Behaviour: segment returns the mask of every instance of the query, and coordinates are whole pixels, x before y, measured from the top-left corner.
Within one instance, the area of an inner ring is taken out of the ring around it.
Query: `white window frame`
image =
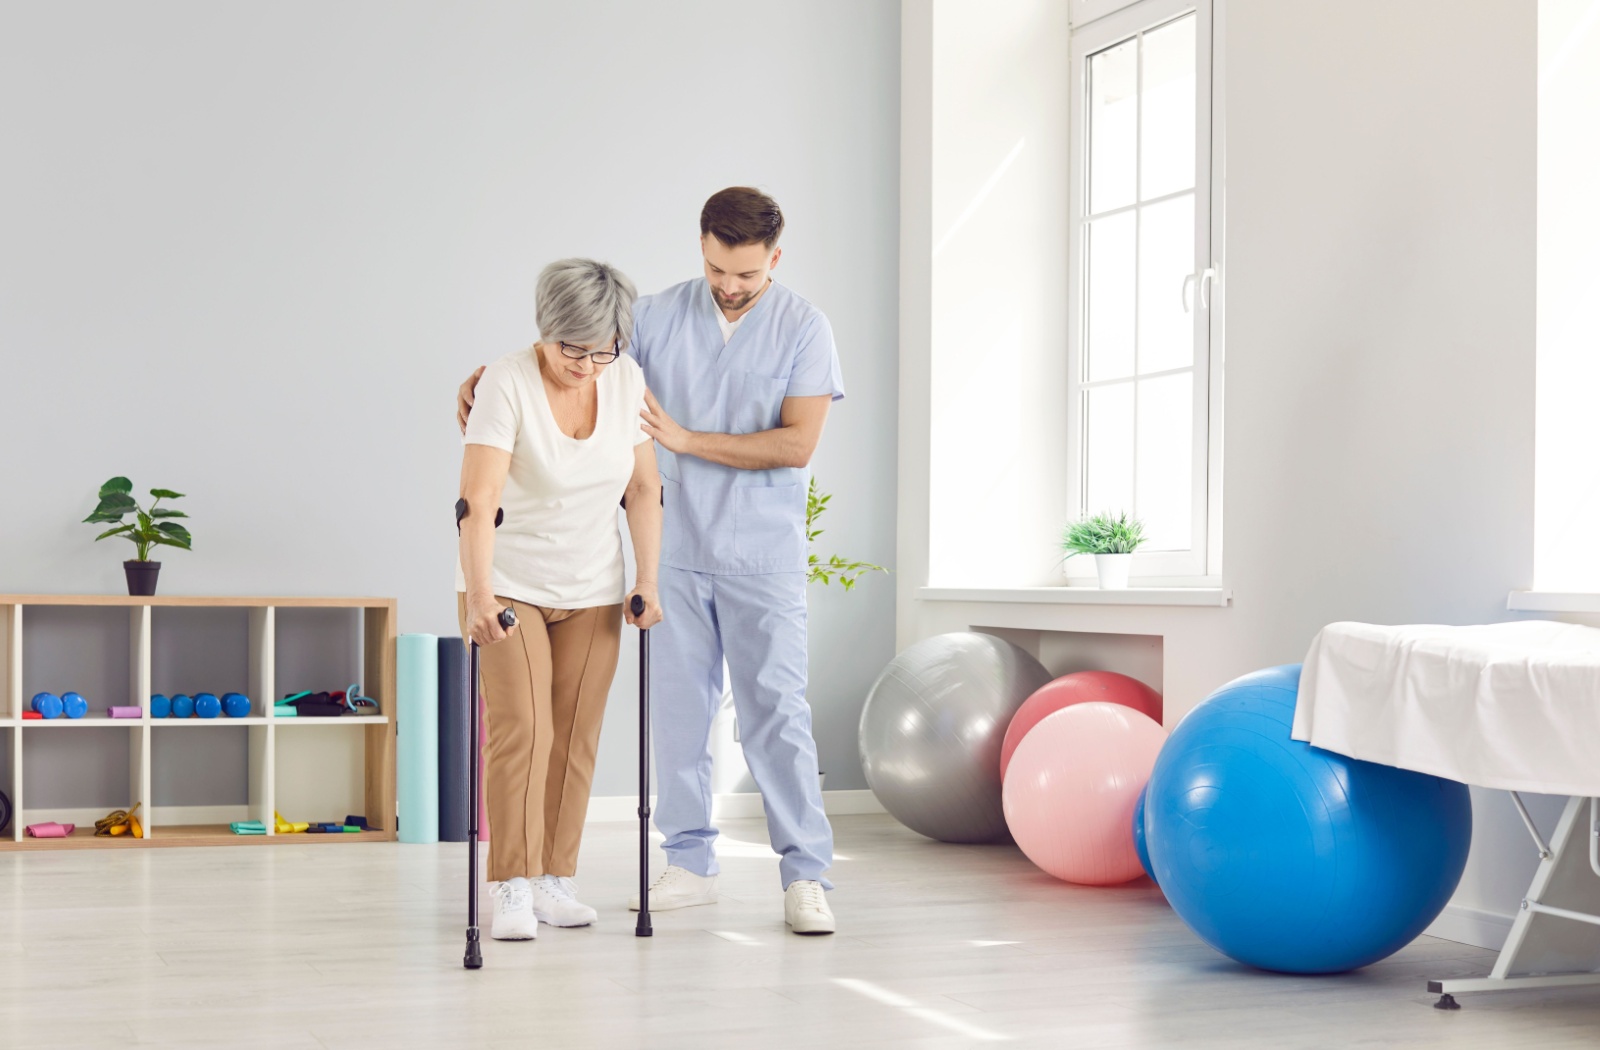
[[[1102,14],[1113,2],[1078,3],[1073,10],[1097,16],[1072,28],[1073,93],[1070,162],[1068,402],[1071,422],[1069,429],[1069,498],[1073,516],[1105,509],[1084,507],[1084,352],[1087,279],[1085,249],[1089,115],[1088,57],[1142,32],[1194,12],[1196,16],[1196,176],[1194,193],[1197,233],[1191,301],[1195,327],[1191,548],[1186,551],[1136,553],[1131,576],[1144,586],[1217,585],[1221,577],[1221,482],[1222,450],[1221,417],[1222,221],[1220,96],[1220,65],[1216,60],[1217,21],[1211,0],[1138,0]],[[1095,575],[1091,558],[1077,558],[1068,562],[1069,582],[1089,582]]]

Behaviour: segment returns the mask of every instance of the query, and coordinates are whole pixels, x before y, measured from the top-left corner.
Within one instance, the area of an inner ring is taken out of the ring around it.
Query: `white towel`
[[[1328,625],[1316,636],[1304,661],[1292,737],[1351,757],[1428,773],[1484,787],[1555,794],[1600,796],[1600,629],[1549,621],[1527,621],[1466,627],[1427,625],[1383,626],[1347,622]]]

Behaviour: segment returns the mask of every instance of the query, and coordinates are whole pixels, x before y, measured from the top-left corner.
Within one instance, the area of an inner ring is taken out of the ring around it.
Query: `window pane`
[[[1600,414],[1595,411],[1595,394],[1600,388],[1600,205],[1595,179],[1600,163],[1600,26],[1594,25],[1595,8],[1585,0],[1540,0],[1538,29],[1540,58],[1537,112],[1536,412],[1534,502],[1535,531],[1534,582],[1536,590],[1600,591],[1600,456]]]
[[[1087,261],[1087,375],[1090,382],[1130,376],[1134,369],[1136,260],[1135,251],[1136,215],[1130,211],[1089,223],[1086,227],[1088,242]]]
[[[1137,41],[1136,37],[1094,55],[1089,58],[1089,212],[1096,213],[1134,203],[1135,197],[1137,114]]]
[[[1145,524],[1149,541],[1146,550],[1187,550],[1192,544],[1192,511],[1193,373],[1187,373],[1139,381],[1136,512]]]
[[[1134,390],[1132,382],[1096,388],[1085,392],[1085,483],[1085,514],[1108,512],[1134,511],[1133,473],[1134,461]]]
[[[1141,199],[1147,200],[1195,186],[1195,99],[1196,17],[1192,14],[1144,35],[1141,141]]]
[[[1184,278],[1194,272],[1195,242],[1194,201],[1192,193],[1140,209],[1138,276],[1139,293],[1138,363],[1140,374],[1190,366],[1193,362],[1194,314],[1184,310]],[[1191,286],[1187,297],[1192,312],[1197,291]]]

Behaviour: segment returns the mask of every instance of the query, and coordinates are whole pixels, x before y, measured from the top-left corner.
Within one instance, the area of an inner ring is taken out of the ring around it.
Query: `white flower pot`
[[[1098,554],[1094,556],[1101,589],[1124,589],[1128,588],[1131,563],[1134,556],[1130,553],[1125,554]]]

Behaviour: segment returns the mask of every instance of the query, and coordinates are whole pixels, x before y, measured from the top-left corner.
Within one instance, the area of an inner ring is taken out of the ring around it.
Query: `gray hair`
[[[569,258],[550,263],[540,274],[536,289],[536,315],[541,341],[548,343],[562,341],[577,344],[604,344],[617,337],[617,351],[625,350],[630,341],[633,326],[632,309],[637,293],[634,285],[623,273],[608,264],[589,259]]]

